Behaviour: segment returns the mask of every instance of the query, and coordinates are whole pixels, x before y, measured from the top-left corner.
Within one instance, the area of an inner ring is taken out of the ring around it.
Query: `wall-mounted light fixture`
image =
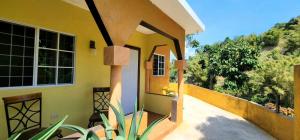
[[[96,49],[95,42],[94,40],[90,40],[90,41],[89,45],[90,49]]]
[[[95,41],[94,40],[90,40],[89,45],[90,51],[93,56],[96,56],[96,48]]]

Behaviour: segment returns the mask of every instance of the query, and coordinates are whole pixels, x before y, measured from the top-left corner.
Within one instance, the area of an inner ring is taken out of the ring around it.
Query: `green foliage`
[[[230,88],[231,87],[236,88],[237,86],[241,86],[246,81],[248,77],[243,72],[251,70],[256,67],[257,63],[257,58],[259,55],[259,47],[255,46],[252,46],[247,42],[243,39],[232,40],[228,39],[223,45],[221,49],[220,48],[219,59],[217,60],[219,63],[219,75],[224,77],[227,79],[224,86],[226,89],[226,85],[228,85],[229,90]]]
[[[188,83],[194,83],[194,84],[199,86],[206,87],[206,83],[205,83],[207,80],[208,70],[206,69],[206,65],[208,60],[204,53],[202,53],[200,54],[190,58],[187,62],[187,63],[189,67],[185,74],[185,78]]]
[[[230,90],[235,89],[239,86],[243,85],[243,84],[248,78],[244,72],[252,69],[256,67],[257,63],[257,58],[259,55],[259,47],[255,46],[251,46],[245,39],[243,36],[234,40],[227,38],[224,42],[211,45],[206,45],[203,50],[199,50],[196,56],[190,58],[188,62],[189,66],[189,69],[186,74],[186,78],[189,83],[193,83],[197,85],[207,87],[212,89],[216,81],[216,76],[221,76],[226,78],[223,88],[226,90]]]
[[[87,130],[81,127],[73,125],[64,124],[59,127],[64,128],[80,133],[82,135],[80,139],[78,140],[100,140],[100,139],[93,131]]]
[[[266,104],[268,101],[269,100],[267,96],[265,95],[259,94],[255,94],[255,95],[251,97],[251,101],[255,102],[259,104]]]
[[[279,31],[276,29],[272,29],[263,34],[262,38],[263,44],[263,46],[269,47],[273,47],[277,46],[277,45],[279,41],[280,35],[280,31]]]
[[[9,138],[7,139],[10,140],[17,140],[21,134],[22,133],[18,133],[14,134]]]
[[[140,127],[141,122],[143,115],[143,107],[137,118],[137,106],[136,102],[135,105],[130,127],[128,136],[127,134],[126,136],[126,131],[125,126],[126,126],[125,122],[125,118],[123,110],[119,102],[119,110],[114,107],[111,105],[110,105],[112,108],[116,116],[118,124],[118,132],[119,134],[116,139],[119,140],[126,140],[124,139],[128,138],[128,140],[147,140],[148,136],[155,126],[163,120],[166,118],[164,118],[158,119],[151,123],[141,135],[138,135],[138,131]],[[101,119],[102,118],[104,122],[106,135],[106,139],[111,138],[112,138],[112,132],[113,130],[107,119],[105,115],[101,115]]]
[[[287,44],[285,48],[286,48],[286,49],[285,53],[288,54],[292,54],[299,55],[300,53],[300,29],[298,32],[292,31],[291,31],[288,33],[286,39],[287,37],[287,41],[286,45]]]
[[[115,114],[118,124],[118,126],[116,140],[126,140],[127,137],[128,139],[129,140],[147,140],[148,136],[155,126],[163,120],[166,118],[164,118],[158,119],[151,123],[141,135],[138,135],[138,131],[140,127],[141,122],[143,115],[143,107],[138,117],[139,118],[137,121],[137,105],[135,104],[133,115],[131,123],[130,130],[128,135],[126,135],[125,122],[125,116],[122,108],[119,102],[119,109],[118,109],[111,105],[110,106]],[[81,140],[111,140],[113,139],[113,135],[114,129],[109,122],[107,118],[104,114],[99,114],[103,121],[105,129],[105,138],[99,138],[93,131],[85,129],[81,127],[73,125],[63,124],[65,120],[66,120],[68,116],[65,117],[61,120],[47,128],[31,138],[31,140],[47,140],[56,131],[60,128],[63,128],[71,130],[79,133],[82,135],[80,139]],[[21,133],[19,133],[11,136],[8,140],[17,140]]]
[[[268,102],[277,102],[286,107],[293,107],[293,66],[300,63],[300,16],[292,19],[286,23],[279,23],[266,32],[260,35],[253,34],[246,36],[239,36],[233,39],[227,38],[224,41],[209,45],[198,47],[195,56],[189,58],[188,63],[188,69],[185,75],[186,81],[189,83],[208,88],[250,100],[263,105]]]
[[[177,74],[178,76],[177,69],[175,66],[174,62],[175,61],[171,62],[170,67],[170,82],[175,83],[177,83],[178,79],[178,78]]]
[[[68,117],[69,116],[65,116],[64,118],[51,126],[44,130],[40,132],[36,135],[31,138],[31,140],[46,140],[52,136],[55,132],[56,131],[62,126],[64,122]]]
[[[186,44],[187,46],[192,48],[196,48],[200,47],[200,42],[194,38],[194,34],[190,34],[186,36]]]
[[[281,53],[277,50],[273,50],[267,57],[267,58],[261,60],[260,63],[260,67],[257,69],[253,71],[248,73],[248,74],[250,78],[249,83],[248,83],[252,89],[251,93],[261,93],[266,96],[270,95],[268,94],[272,94],[274,95],[270,97],[273,97],[280,94],[282,101],[284,98],[288,98],[292,96],[293,92],[293,66],[300,63],[300,57],[292,56],[287,56],[280,54]],[[286,105],[288,106],[292,106],[292,101],[291,101]],[[273,98],[271,98],[271,100],[276,100]]]
[[[285,30],[294,30],[299,31],[300,29],[300,16],[299,16],[295,18],[292,18],[289,22],[285,24]]]

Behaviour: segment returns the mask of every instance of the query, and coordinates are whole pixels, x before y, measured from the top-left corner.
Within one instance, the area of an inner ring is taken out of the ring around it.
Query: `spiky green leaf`
[[[111,140],[113,135],[112,135],[114,130],[113,129],[109,122],[107,118],[104,114],[100,114],[100,116],[102,120],[105,127],[105,132],[106,138],[107,140]]]
[[[125,138],[121,136],[117,136],[116,139],[117,140],[125,140]]]
[[[17,140],[21,134],[22,133],[18,133],[14,134],[10,137],[9,136],[8,140]]]
[[[138,134],[138,130],[139,130],[142,119],[144,110],[144,106],[142,106],[142,108],[139,114],[139,119],[137,125],[136,134]]]
[[[150,124],[142,134],[142,135],[139,136],[139,140],[147,140],[148,138],[148,136],[155,126],[157,126],[157,124],[158,124],[162,121],[167,118],[167,117],[167,116],[160,119],[156,120]]]
[[[100,138],[92,131],[87,131],[86,135],[85,133],[84,136],[79,140],[100,140]]]
[[[111,104],[110,105],[110,106],[112,109],[116,117],[118,124],[118,131],[120,136],[125,137],[126,137],[126,132],[124,131],[126,131],[125,116],[122,108],[120,102],[118,102],[118,104],[119,110]]]
[[[61,126],[68,117],[69,116],[65,116],[64,118],[51,126],[44,130],[39,133],[31,138],[30,140],[45,140],[52,136],[55,131],[57,131],[57,129],[61,127]]]
[[[129,132],[128,139],[131,140],[135,140],[137,135],[136,132],[137,132],[136,127],[137,127],[136,122],[136,117],[137,107],[137,103],[135,103],[134,108],[134,110],[132,118]]]

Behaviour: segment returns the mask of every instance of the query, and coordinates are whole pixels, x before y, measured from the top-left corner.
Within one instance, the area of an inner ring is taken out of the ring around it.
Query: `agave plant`
[[[147,140],[148,138],[148,136],[154,127],[159,123],[166,118],[166,117],[159,119],[151,123],[140,136],[139,133],[138,133],[142,119],[143,115],[143,106],[142,109],[139,113],[139,117],[137,119],[137,105],[135,104],[133,115],[130,127],[129,132],[126,136],[126,133],[125,116],[121,106],[119,102],[118,107],[119,105],[119,110],[113,106],[111,105],[110,105],[116,117],[118,124],[117,133],[119,134],[116,136],[116,140],[126,140],[126,138],[129,140]],[[113,130],[108,120],[104,114],[101,114],[101,117],[104,123],[105,129],[105,133],[106,139],[112,139]]]
[[[118,121],[118,126],[116,130],[112,127],[107,118],[104,114],[99,114],[102,118],[105,130],[105,137],[103,138],[98,137],[94,132],[75,125],[63,124],[64,122],[68,117],[69,116],[66,116],[61,120],[47,128],[31,138],[31,140],[46,140],[50,138],[57,129],[62,128],[72,130],[81,134],[82,136],[78,139],[81,140],[112,140],[113,138],[113,133],[116,132],[117,136],[114,138],[117,140],[130,140],[147,140],[150,133],[155,126],[163,120],[165,119],[165,117],[157,120],[153,122],[146,128],[144,132],[139,135],[138,130],[139,130],[143,115],[143,106],[141,112],[140,110],[138,118],[137,116],[137,105],[135,104],[133,115],[130,127],[129,132],[127,135],[126,133],[125,114],[119,102],[118,107],[120,109],[118,109],[112,105],[110,105],[116,117],[117,123]],[[21,133],[17,133],[19,134],[12,135],[8,140],[17,140]]]

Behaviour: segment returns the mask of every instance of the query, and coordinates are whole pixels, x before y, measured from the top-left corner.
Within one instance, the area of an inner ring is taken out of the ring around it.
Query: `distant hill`
[[[217,42],[211,45],[199,46],[199,43],[192,41],[190,43],[197,48],[195,56],[190,57],[188,60],[189,67],[185,74],[186,81],[189,83],[215,90],[256,102],[263,105],[271,102],[286,107],[294,107],[293,100],[294,97],[293,88],[294,81],[293,76],[293,66],[296,64],[300,64],[300,15],[284,23],[278,23],[264,33],[258,35],[256,34],[238,36],[232,39],[228,37],[221,42]]]
[[[273,27],[266,32],[259,36],[262,38],[262,46],[263,51],[269,52],[272,50],[276,49],[280,50],[282,54],[288,55],[293,54],[299,54],[300,42],[300,16],[293,18],[288,22],[284,23],[278,23],[273,26],[275,27]]]

